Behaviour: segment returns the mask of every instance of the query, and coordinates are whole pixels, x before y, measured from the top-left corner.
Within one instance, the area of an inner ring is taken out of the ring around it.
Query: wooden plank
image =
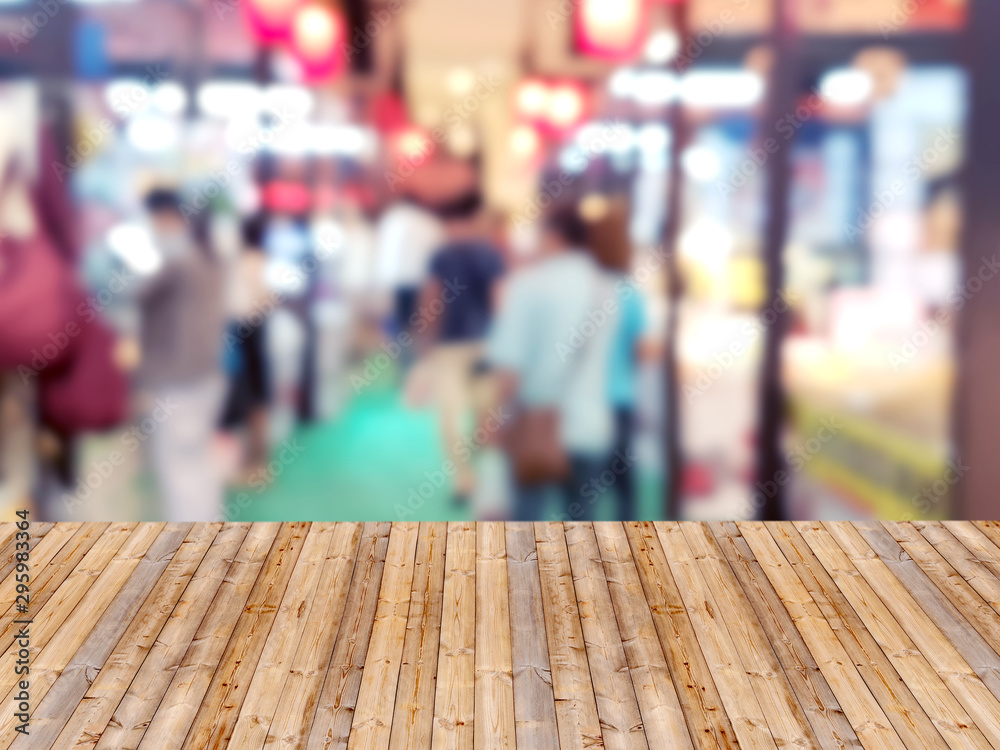
[[[742,662],[753,692],[756,696],[775,744],[779,746],[792,746],[819,750],[819,745],[794,692],[749,601],[707,525],[695,523],[686,523],[679,526],[709,592],[721,592],[714,600],[719,620],[725,625]]]
[[[91,682],[103,667],[164,572],[178,548],[192,530],[193,524],[168,524],[137,563],[129,569],[130,574],[120,587],[114,580],[114,595],[106,607],[94,607],[100,619],[92,620],[79,636],[83,638],[78,649],[62,649],[58,637],[68,628],[68,623],[37,658],[32,670],[31,694],[36,706],[32,715],[30,735],[18,734],[5,722],[0,731],[0,746],[17,748],[51,747],[68,719],[66,706],[75,706],[83,699]],[[205,553],[203,547],[194,552]],[[137,629],[146,624],[141,620]]]
[[[39,579],[47,565],[60,551],[84,526],[80,523],[57,524],[45,537],[37,538],[37,543],[31,548],[29,539],[30,558],[29,563],[29,584],[31,593],[28,613],[39,611],[35,608],[38,604],[36,599],[41,583]],[[14,607],[17,583],[16,576],[13,568],[16,563],[16,557],[12,562],[11,571],[0,583],[0,602],[10,603],[9,611],[16,612]],[[16,555],[16,548],[11,554]]]
[[[265,744],[278,750],[299,750],[305,747],[340,623],[347,617],[345,606],[362,536],[363,526],[359,523],[338,523],[316,592],[316,598],[294,659]]]
[[[788,613],[734,522],[708,524],[754,612],[768,640],[774,650],[780,665],[800,703],[821,747],[828,748],[861,747],[861,743],[840,707],[839,703]]]
[[[973,525],[992,542],[994,546],[1000,548],[1000,521],[996,520],[986,520],[982,521],[974,521]],[[997,567],[992,569],[996,575],[999,568],[1000,570],[1000,559],[995,553],[989,554],[989,560],[993,562]]]
[[[909,748],[920,742],[939,750],[948,746],[897,672],[812,550],[791,523],[773,523],[767,525],[769,532],[843,646],[878,702],[884,709],[893,727]]]
[[[362,680],[362,675],[378,602],[378,597],[389,540],[391,523],[366,524],[346,604],[345,613],[326,672],[307,746],[311,750],[333,748],[343,750],[347,747],[354,712]]]
[[[594,527],[609,591],[642,721],[642,726],[649,748],[693,748],[685,720],[641,585],[624,529],[620,523],[596,523]]]
[[[588,523],[566,523],[565,530],[568,550],[586,650],[605,747],[611,750],[646,750],[648,746],[643,732],[642,721],[635,692],[630,678],[628,665],[593,526]]]
[[[986,748],[990,746],[942,680],[867,582],[858,572],[854,564],[820,524],[802,525],[798,526],[801,534],[827,569],[904,681],[922,706],[950,747],[958,749],[963,747]]]
[[[828,522],[824,527],[882,601],[892,608],[905,632],[928,661],[993,746],[1000,746],[1000,704],[976,673],[957,650],[914,599],[900,580],[895,576],[852,525]],[[930,603],[922,596],[925,608]]]
[[[980,563],[978,559],[941,524],[885,522],[884,528],[961,614],[979,633],[988,644],[1000,644],[1000,617],[989,599],[1000,603],[1000,582]]]
[[[990,529],[995,522],[980,522],[950,521],[944,523],[945,527],[955,536],[994,577],[1000,577],[1000,549],[991,537],[983,529]]]
[[[717,687],[741,748],[775,748],[775,741],[768,727],[768,722],[748,677],[748,672],[722,618],[719,606],[708,585],[698,569],[692,552],[685,539],[681,526],[676,523],[656,523],[655,526],[672,572],[677,583],[703,652],[712,668]]]
[[[548,750],[559,746],[551,672],[545,636],[544,616],[534,531],[532,523],[507,523],[505,527],[509,593],[514,700],[515,732],[518,750]]]
[[[114,748],[133,748],[138,745],[190,643],[223,582],[223,578],[247,537],[250,524],[232,524],[224,527],[217,536],[168,619],[96,744],[97,750],[110,750]]]
[[[13,597],[10,598],[10,605],[0,616],[0,632],[5,631],[15,619],[24,619],[23,614],[31,615],[38,612],[111,524],[105,523],[86,523],[72,536],[44,566],[36,565],[36,558],[32,555],[29,571],[30,579],[30,601],[27,613],[18,613]],[[0,603],[9,600],[0,598]]]
[[[377,608],[357,702],[348,746],[349,750],[375,750],[388,747],[399,671],[405,639],[419,523],[401,522],[392,525]]]
[[[300,554],[310,527],[308,523],[285,523],[278,537],[283,543],[271,553],[263,566],[245,607],[234,629],[207,691],[205,700],[196,715],[182,747],[186,750],[218,750],[227,747],[252,678],[274,621],[287,585]],[[150,738],[148,731],[145,740]]]
[[[473,747],[475,684],[475,618],[476,526],[472,523],[454,523],[449,523],[445,566],[444,593],[432,740],[433,750],[467,750]]]
[[[222,657],[234,628],[245,608],[261,569],[271,556],[280,554],[290,535],[290,529],[278,522],[253,525],[188,648],[179,667],[172,674],[170,683],[149,726],[145,729],[140,725],[129,729],[129,748],[135,736],[142,736],[137,746],[141,750],[157,750],[164,736],[177,744],[186,736],[198,710],[202,705],[211,680]]]
[[[639,578],[691,737],[698,747],[738,748],[735,734],[724,708],[712,674],[698,641],[652,522],[626,522],[624,526]]]
[[[66,618],[135,529],[137,523],[116,523],[109,526],[95,543],[57,585],[55,578],[50,578],[49,584],[39,597],[32,592],[32,603],[28,610],[33,621],[32,646],[41,646],[46,633],[53,634]],[[0,643],[10,643],[20,626],[13,621],[21,618],[11,601],[11,609],[2,619],[3,628],[0,632]]]
[[[19,550],[17,544],[19,540],[16,536],[17,530],[15,524],[9,524],[5,529],[11,529],[16,533],[10,537],[5,530],[2,536],[7,540],[0,551],[0,581],[5,580],[12,574],[17,562],[16,555]],[[37,523],[31,522],[29,532],[29,548],[33,553],[37,546],[52,529],[58,526],[52,522]]]
[[[851,532],[860,543],[860,551],[870,547],[880,559],[882,563],[903,587],[908,590],[932,623],[953,645],[994,696],[1000,696],[1000,658],[990,645],[929,578],[920,567],[878,522],[863,522],[849,528]]]
[[[97,654],[88,667],[99,670],[88,689],[87,682],[92,678],[83,670],[78,670],[75,680],[68,680],[69,670],[65,671],[48,696],[53,714],[50,725],[46,724],[41,705],[32,727],[33,742],[40,742],[57,731],[58,726],[66,721],[53,746],[57,748],[93,748],[98,740],[192,577],[221,528],[221,523],[195,525],[176,551],[160,560],[146,575],[147,581],[152,580],[158,565],[164,568],[134,616],[123,616],[120,622],[113,623],[116,628],[127,627],[111,653],[103,662]],[[66,722],[67,709],[78,701],[79,705]],[[130,583],[144,574],[138,567]]]
[[[856,734],[866,749],[906,747],[873,692],[875,685],[870,689],[859,670],[866,668],[863,659],[856,664],[819,608],[796,571],[762,522],[739,522],[738,528],[777,593],[835,695]],[[928,729],[927,741],[929,747],[934,747],[934,736],[940,736],[914,700],[915,709],[924,719],[920,726]],[[915,734],[913,747],[920,747],[921,737]],[[872,642],[871,646],[881,655],[881,650]],[[890,704],[890,713],[896,704]],[[773,526],[780,530],[780,524]]]
[[[334,526],[330,524],[312,524],[282,596],[280,604],[244,698],[228,746],[251,749],[263,747],[289,674],[291,662],[310,613],[323,564],[326,560],[333,537]]]
[[[564,530],[562,523],[538,523],[534,524],[546,636],[548,646],[557,721],[561,750],[604,746],[594,689],[592,681]]]
[[[505,534],[503,522],[487,522],[478,524],[477,537],[476,587],[475,711],[474,722],[474,746],[478,748],[494,748],[498,750],[515,750],[514,708],[509,597]]]
[[[447,523],[421,523],[416,550],[413,582],[390,735],[389,747],[395,750],[430,750],[432,741],[435,693],[444,591],[445,559],[447,540]]]
[[[164,524],[138,525],[109,560],[110,549],[101,550],[104,554],[91,558],[89,562],[102,565],[100,575],[88,567],[77,577],[71,576],[37,616],[31,627],[31,651],[32,697],[36,706],[88,637],[96,624],[164,529]],[[15,653],[8,651],[0,661],[0,692],[8,696],[13,693]],[[0,745],[13,739],[9,734],[13,725],[13,701],[8,697],[0,711]]]

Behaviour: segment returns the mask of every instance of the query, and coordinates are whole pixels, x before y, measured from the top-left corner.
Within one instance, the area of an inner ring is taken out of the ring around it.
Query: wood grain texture
[[[592,683],[580,613],[563,525],[559,523],[535,523],[535,529],[545,628],[548,646],[560,747],[571,748],[603,747],[604,743],[594,687]]]
[[[256,750],[335,748],[342,750],[559,750],[608,747],[629,750],[736,748],[983,750],[1000,746],[1000,525],[994,522],[772,523],[454,523],[33,524],[32,609],[19,614],[11,601],[0,602],[0,694],[0,748]],[[11,525],[0,525],[0,587],[14,593],[15,538]],[[17,665],[25,657],[30,665],[30,734],[22,734]],[[30,646],[21,647],[21,628],[30,630]]]
[[[414,561],[419,525],[415,523],[399,523],[392,526],[376,613],[364,669],[364,678],[361,684],[348,745],[349,750],[371,750],[388,747],[399,671],[404,644],[414,567]]]
[[[362,681],[362,675],[375,616],[391,528],[390,523],[370,523],[365,526],[342,620],[329,662],[306,746],[311,750],[333,748],[344,750],[349,740],[354,711]]]
[[[444,594],[432,739],[433,750],[464,750],[473,746],[475,687],[475,622],[476,526],[470,523],[449,523],[445,565]]]
[[[498,522],[480,524],[477,533],[476,592],[475,703],[474,732],[474,746],[499,750],[513,750],[515,746],[515,734],[509,597],[506,543],[503,524]]]
[[[444,592],[445,556],[447,541],[447,523],[425,523],[421,525],[416,550],[412,590],[392,723],[389,747],[398,750],[431,750],[435,694]]]
[[[551,672],[545,634],[545,626],[534,530],[531,523],[507,523],[506,536],[514,696],[515,731],[517,746],[523,750],[545,750],[559,745]]]

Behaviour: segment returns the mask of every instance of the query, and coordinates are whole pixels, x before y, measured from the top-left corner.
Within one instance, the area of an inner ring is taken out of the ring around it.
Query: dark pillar
[[[955,489],[954,517],[962,519],[988,519],[997,517],[1000,506],[1000,463],[997,459],[997,439],[1000,434],[1000,280],[1000,275],[984,283],[980,291],[971,296],[959,313],[957,324],[957,376],[954,420],[956,456],[968,470]],[[1000,212],[996,209],[1000,194],[1000,95],[997,90],[996,76],[1000,66],[1000,48],[996,36],[1000,23],[1000,4],[994,0],[972,0],[965,45],[971,80],[967,156],[963,185],[965,227],[961,250],[965,278],[970,278],[982,267],[984,260],[1000,256]]]

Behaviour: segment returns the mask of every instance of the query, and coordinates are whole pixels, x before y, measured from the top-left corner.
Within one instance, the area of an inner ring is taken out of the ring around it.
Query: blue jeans
[[[569,478],[565,482],[526,486],[518,486],[516,490],[514,520],[519,521],[593,521],[596,504],[601,492],[591,482],[600,476],[609,461],[605,455],[592,455],[570,454],[571,469]],[[546,507],[550,500],[554,500],[550,515],[546,516]]]

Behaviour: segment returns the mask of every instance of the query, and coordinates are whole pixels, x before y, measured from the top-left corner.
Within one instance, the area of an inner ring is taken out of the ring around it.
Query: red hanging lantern
[[[640,49],[647,18],[647,0],[581,0],[576,11],[575,28],[578,48],[585,54],[612,60],[623,60],[634,56]]]
[[[341,14],[327,6],[315,3],[310,3],[300,7],[295,13],[292,19],[291,31],[292,51],[309,79],[323,78],[339,73],[343,65],[344,60],[340,49],[346,37],[346,26]]]
[[[246,17],[254,36],[263,43],[274,43],[288,39],[291,30],[292,20],[296,10],[301,4],[301,0],[248,0],[244,5]]]

